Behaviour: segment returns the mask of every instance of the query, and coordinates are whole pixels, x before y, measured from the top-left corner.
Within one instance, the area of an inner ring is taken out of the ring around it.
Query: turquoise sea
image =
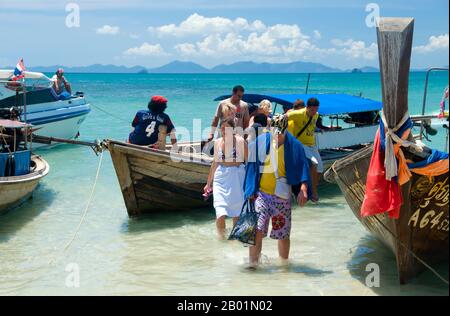
[[[449,295],[449,287],[428,271],[406,286],[398,286],[394,256],[385,247],[366,232],[353,215],[337,187],[330,185],[321,187],[321,204],[294,209],[291,258],[289,266],[281,265],[277,259],[276,241],[266,240],[263,247],[264,265],[257,271],[246,270],[247,249],[234,242],[224,242],[216,239],[213,209],[207,209],[184,213],[162,214],[140,219],[129,220],[109,154],[105,152],[92,203],[75,239],[68,249],[64,249],[76,231],[91,192],[100,158],[95,155],[90,148],[63,145],[37,151],[50,163],[51,172],[42,182],[31,201],[0,218],[0,295],[290,295]],[[192,131],[193,119],[201,119],[202,129],[208,127],[216,106],[215,97],[229,93],[234,84],[242,84],[248,93],[304,93],[307,74],[216,74],[212,75],[140,74],[65,74],[75,91],[83,91],[93,107],[81,130],[81,139],[88,140],[111,138],[125,140],[131,129],[130,123],[136,111],[145,108],[151,94],[161,94],[169,99],[168,113],[177,127]],[[380,79],[377,73],[340,74],[312,74],[310,92],[337,92],[355,94],[381,101]],[[448,84],[448,73],[438,73],[431,76],[427,108],[428,113],[437,113],[443,90]],[[411,73],[409,94],[410,114],[420,114],[426,73]],[[380,268],[381,278],[379,287],[366,287],[367,266],[375,262]],[[439,134],[432,139],[433,146],[443,150],[446,134],[440,129]],[[435,267],[448,280],[448,262]]]

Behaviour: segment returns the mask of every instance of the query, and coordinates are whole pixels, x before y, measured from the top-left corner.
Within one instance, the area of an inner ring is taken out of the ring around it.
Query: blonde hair
[[[265,99],[261,101],[259,105],[259,108],[270,113],[272,112],[272,104],[269,100]]]

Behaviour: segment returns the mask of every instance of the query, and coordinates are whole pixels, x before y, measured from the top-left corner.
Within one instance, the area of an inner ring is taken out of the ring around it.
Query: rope
[[[12,153],[9,147],[9,146],[6,145],[8,144],[3,134],[3,132],[7,129],[1,128],[0,127],[0,132],[2,136],[3,141],[7,148],[10,155]]]
[[[71,245],[75,239],[87,215],[90,206],[94,196],[96,186],[98,181],[102,163],[103,157],[103,152],[101,152],[98,166],[96,175],[92,189],[90,196],[82,217],[76,230],[73,236],[69,242],[66,245],[64,249],[66,251]]]
[[[102,108],[95,105],[91,103],[91,107],[92,106],[102,112],[106,114],[123,122],[125,122],[129,124],[130,123],[129,121],[122,118],[103,109]]]
[[[387,227],[380,220],[377,216],[374,216],[374,217],[384,229],[388,231],[401,246],[406,249],[408,253],[409,253],[422,264],[427,268],[438,278],[447,285],[449,285],[449,281],[447,280],[433,268],[417,255],[398,239],[398,237]],[[356,199],[361,203],[363,202],[358,198],[358,196],[354,190],[351,186],[347,186],[348,189],[352,192]]]
[[[398,175],[398,171],[397,160],[395,154],[393,141],[397,143],[404,147],[410,147],[414,148],[417,152],[422,152],[423,148],[416,143],[405,140],[395,134],[407,121],[410,117],[408,112],[406,112],[400,122],[392,129],[388,127],[387,121],[383,110],[382,112],[382,121],[384,125],[386,133],[385,142],[385,159],[384,163],[386,171],[386,179],[390,181]]]

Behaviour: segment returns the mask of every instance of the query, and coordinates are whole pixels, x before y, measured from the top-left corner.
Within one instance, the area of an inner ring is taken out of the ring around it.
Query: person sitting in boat
[[[214,159],[209,172],[207,183],[204,188],[204,196],[207,197],[212,191],[213,197],[213,202],[216,213],[216,225],[218,236],[224,239],[226,226],[226,217],[232,217],[234,226],[238,220],[244,200],[244,195],[243,188],[245,173],[245,167],[244,165],[247,160],[247,146],[244,138],[235,133],[235,122],[233,118],[229,118],[222,121],[220,126],[222,137],[217,139],[214,143]]]
[[[70,85],[64,76],[64,70],[61,68],[59,68],[51,79],[53,82],[53,88],[56,94],[58,95],[59,99],[66,100],[64,99],[69,99],[72,94],[71,86]]]
[[[289,124],[289,132],[297,138],[303,145],[307,157],[311,162],[312,201],[317,202],[319,198],[317,188],[319,180],[319,174],[323,173],[323,163],[315,141],[315,133],[317,121],[319,117],[318,111],[320,103],[318,99],[313,97],[308,100],[306,108],[290,112],[286,114]]]
[[[272,229],[270,237],[278,241],[279,256],[283,260],[288,260],[290,251],[291,215],[291,204],[292,192],[296,197],[299,205],[304,207],[310,195],[310,187],[309,164],[305,154],[304,148],[301,144],[292,134],[287,131],[287,118],[281,115],[275,117],[271,123],[272,127],[271,132],[262,134],[253,142],[249,146],[249,157],[246,169],[246,174],[244,186],[244,198],[255,201],[255,209],[258,214],[256,245],[249,248],[250,266],[254,267],[259,264],[262,248],[262,239],[267,236],[270,222],[272,222]]]
[[[133,130],[129,136],[129,143],[144,146],[151,146],[155,148],[164,149],[166,144],[161,145],[160,142],[165,143],[166,136],[170,135],[172,145],[177,144],[175,128],[169,116],[165,112],[168,100],[161,96],[153,96],[148,104],[148,110],[142,110],[137,113],[132,123]]]
[[[237,84],[232,90],[232,95],[231,97],[220,102],[218,106],[214,117],[211,124],[211,131],[207,141],[213,140],[215,132],[220,121],[229,118],[233,118],[235,121],[236,128],[240,128],[242,133],[249,125],[250,116],[249,111],[249,107],[247,103],[242,100],[245,91],[243,86]]]

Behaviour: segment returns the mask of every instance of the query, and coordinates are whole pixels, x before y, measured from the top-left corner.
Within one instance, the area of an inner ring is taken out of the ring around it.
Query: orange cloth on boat
[[[410,171],[420,175],[431,177],[436,176],[438,176],[449,172],[449,159],[444,159],[428,165],[424,167],[411,169]]]
[[[401,186],[408,182],[412,176],[412,175],[408,167],[407,161],[404,155],[400,144],[395,144],[394,147],[394,152],[396,157],[398,161],[398,176],[397,174],[399,186],[400,185]],[[408,138],[411,129],[407,129],[404,133],[401,138],[405,140]]]

